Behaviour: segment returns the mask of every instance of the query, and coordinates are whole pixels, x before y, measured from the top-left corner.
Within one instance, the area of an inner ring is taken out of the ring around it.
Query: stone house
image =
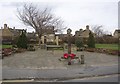
[[[26,33],[27,33],[27,30],[25,29],[15,29],[15,27],[11,28],[8,29],[13,33],[13,38],[19,37],[21,35],[22,31]]]
[[[89,37],[89,33],[91,32],[95,35],[94,36],[96,35],[90,30],[89,25],[87,25],[85,30],[81,29],[80,30],[75,32],[75,38],[82,38],[84,43],[87,43],[87,41]]]
[[[12,35],[13,37],[13,33],[10,31],[8,26],[6,25],[8,24],[4,24],[4,28],[1,27],[0,32],[0,40],[1,40],[3,44],[11,44],[13,39]]]
[[[75,37],[89,38],[87,37],[89,37],[89,33],[92,32],[89,28],[89,25],[87,25],[85,30],[81,29],[80,30],[75,32]]]
[[[4,44],[5,42],[10,43],[14,43],[14,39],[15,41],[17,37],[18,38],[22,32],[22,31],[26,32],[26,30],[22,29],[15,29],[15,27],[11,28],[8,27],[7,24],[4,24],[4,27],[1,27],[0,32],[0,38]]]
[[[55,36],[59,38],[58,39],[59,44],[67,43],[67,41],[68,35],[66,34],[55,34]]]
[[[39,40],[39,39],[36,33],[34,32],[29,32],[26,34],[28,41],[28,43],[32,43],[37,44]]]
[[[55,45],[59,45],[59,41],[58,43],[59,37],[56,35],[55,34],[56,31],[54,30],[54,26],[47,26],[46,28],[42,30],[43,34],[41,37],[42,44]]]
[[[113,37],[118,40],[119,44],[120,42],[120,29],[116,30],[115,30],[113,34]]]
[[[119,30],[115,30],[113,34],[114,39],[115,38],[119,38],[120,36],[120,30],[118,29]]]
[[[15,27],[11,28],[8,27],[7,24],[4,24],[4,28],[1,28],[0,31],[0,40],[4,42],[6,41],[12,43],[16,43],[17,40],[20,35],[21,35],[22,31],[25,32],[29,42],[36,43],[38,43],[39,39],[37,33],[33,32],[31,33],[26,31],[28,30],[24,29],[16,29]],[[60,38],[56,35],[55,36],[55,31],[53,26],[48,26],[42,30],[43,34],[41,38],[41,43],[44,44],[49,43],[47,44],[51,43],[49,44],[55,44],[59,45],[58,39]]]

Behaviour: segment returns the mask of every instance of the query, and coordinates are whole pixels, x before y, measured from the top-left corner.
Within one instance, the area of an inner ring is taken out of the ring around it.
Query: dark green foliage
[[[24,32],[22,30],[22,33],[19,37],[17,42],[17,46],[18,48],[22,48],[27,49],[27,38]]]
[[[14,37],[13,42],[12,41],[13,45],[16,45],[19,37],[17,36],[18,37]]]
[[[83,42],[82,38],[76,38],[75,43],[75,45],[79,48],[83,47]]]
[[[92,32],[89,33],[88,43],[87,44],[89,48],[95,48],[95,39]]]

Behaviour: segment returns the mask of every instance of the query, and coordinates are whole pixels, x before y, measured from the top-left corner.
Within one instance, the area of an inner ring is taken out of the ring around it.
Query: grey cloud
[[[8,2],[4,3],[6,2],[0,4],[2,7],[17,7],[22,6],[20,5],[24,3],[23,2],[17,3],[19,2],[9,2],[11,3]]]

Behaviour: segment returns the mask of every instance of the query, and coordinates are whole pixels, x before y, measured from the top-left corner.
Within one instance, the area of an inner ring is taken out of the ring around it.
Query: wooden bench
[[[60,48],[64,49],[63,46],[57,45],[46,45],[46,49],[49,50],[54,50],[55,48],[60,49]]]

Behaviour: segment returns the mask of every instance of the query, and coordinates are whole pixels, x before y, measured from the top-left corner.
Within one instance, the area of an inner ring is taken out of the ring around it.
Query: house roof
[[[89,37],[89,33],[92,31],[89,30],[84,30],[81,34],[82,37]]]
[[[46,27],[42,29],[43,35],[44,33],[49,34],[55,34],[54,27],[55,26],[46,26]]]
[[[30,38],[36,39],[34,38],[36,38],[36,34],[34,33],[27,33],[27,37]]]
[[[89,37],[89,33],[92,32],[93,33],[91,30],[87,29],[86,29],[82,31],[77,31],[76,34],[76,36],[83,37]]]
[[[91,32],[95,35],[89,28],[89,25],[87,25],[85,30],[80,29],[80,30],[75,32],[75,36],[78,37],[88,38],[89,36],[90,31]]]
[[[24,30],[22,29],[15,29],[9,28],[10,31],[16,36],[20,35],[20,33]],[[25,29],[24,31],[26,31]]]
[[[38,40],[38,36],[37,38],[36,33],[27,33],[27,37],[29,41],[37,41]]]
[[[13,34],[11,33],[9,29],[3,28],[5,29],[0,29],[1,36],[4,37],[12,37]]]
[[[120,33],[120,29],[116,30],[115,31],[115,32]]]

